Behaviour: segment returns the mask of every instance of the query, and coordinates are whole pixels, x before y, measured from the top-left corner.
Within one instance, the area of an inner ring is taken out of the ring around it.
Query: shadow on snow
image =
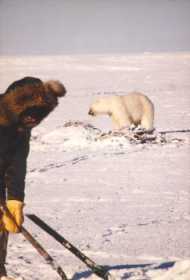
[[[160,269],[166,270],[172,267],[176,263],[174,262],[165,262],[157,265],[153,264],[138,264],[120,265],[108,266],[104,266],[105,269],[110,272],[115,270],[130,269],[139,269],[143,272],[145,273],[149,270],[153,270]],[[72,280],[78,280],[84,278],[89,278],[92,273],[92,271],[88,270],[89,271],[78,272],[80,273],[75,273],[72,278]],[[121,279],[127,279],[132,276],[133,276],[134,271],[130,271],[132,272],[126,272],[122,277],[121,275]]]

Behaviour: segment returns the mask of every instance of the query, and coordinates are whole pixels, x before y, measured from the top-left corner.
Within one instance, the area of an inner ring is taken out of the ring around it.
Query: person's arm
[[[30,133],[25,133],[24,135],[20,135],[19,140],[16,147],[16,151],[13,156],[6,172],[5,182],[7,191],[7,196],[6,205],[11,215],[16,222],[17,226],[15,224],[9,214],[5,210],[3,217],[3,223],[5,230],[15,233],[19,232],[19,228],[22,224],[24,220],[23,210],[24,202],[23,204],[24,196],[25,183],[26,169],[26,163],[29,150]]]
[[[7,191],[7,200],[15,200],[24,201],[24,197],[25,193],[24,194],[25,186],[25,182],[27,163],[27,159],[29,151],[30,132],[23,132],[23,135],[20,135],[18,143],[16,147],[16,151],[6,171],[5,179]]]

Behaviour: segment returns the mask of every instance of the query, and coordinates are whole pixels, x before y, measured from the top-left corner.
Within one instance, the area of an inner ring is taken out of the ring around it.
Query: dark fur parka
[[[25,179],[26,173],[26,162],[29,151],[29,145],[31,133],[31,128],[25,127],[23,120],[25,116],[34,116],[37,121],[36,125],[40,123],[58,104],[58,97],[64,96],[67,93],[65,88],[59,81],[49,81],[44,83],[39,79],[31,77],[27,77],[11,84],[7,89],[4,94],[0,95],[0,201],[3,202],[7,199],[14,199],[22,201],[24,200]]]

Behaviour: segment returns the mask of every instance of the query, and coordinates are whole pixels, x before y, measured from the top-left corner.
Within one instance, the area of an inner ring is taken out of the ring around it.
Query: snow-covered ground
[[[154,103],[156,112],[155,125],[157,131],[167,130],[190,129],[190,53],[162,54],[148,54],[126,55],[31,57],[0,57],[0,89],[2,93],[9,84],[15,80],[29,75],[39,77],[44,80],[49,79],[58,79],[64,83],[68,92],[66,97],[62,99],[59,106],[41,125],[34,129],[31,144],[31,151],[28,161],[28,171],[26,183],[26,203],[25,212],[37,214],[87,255],[99,264],[109,266],[109,272],[117,279],[144,280],[190,280],[190,274],[190,133],[172,133],[167,136],[168,143],[131,144],[124,136],[114,136],[99,138],[100,130],[105,133],[111,129],[111,123],[108,117],[91,118],[87,113],[90,104],[97,96],[113,94],[123,94],[136,89],[147,94]],[[59,279],[56,272],[52,270],[21,235],[11,235],[9,244],[8,266],[11,275],[22,275],[28,280],[46,280]],[[25,225],[63,268],[68,276],[73,279],[98,279],[84,264],[26,218]]]

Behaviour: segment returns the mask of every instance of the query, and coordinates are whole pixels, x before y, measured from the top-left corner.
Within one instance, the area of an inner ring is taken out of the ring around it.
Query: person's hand
[[[6,202],[6,206],[8,210],[9,211],[4,210],[3,216],[2,221],[3,219],[3,225],[5,230],[10,231],[8,232],[16,233],[20,232],[20,230],[19,228],[22,224],[24,220],[23,210],[24,204],[23,202],[16,200],[9,200]],[[8,212],[10,212],[10,216],[9,214]],[[15,223],[16,221],[16,225]]]

